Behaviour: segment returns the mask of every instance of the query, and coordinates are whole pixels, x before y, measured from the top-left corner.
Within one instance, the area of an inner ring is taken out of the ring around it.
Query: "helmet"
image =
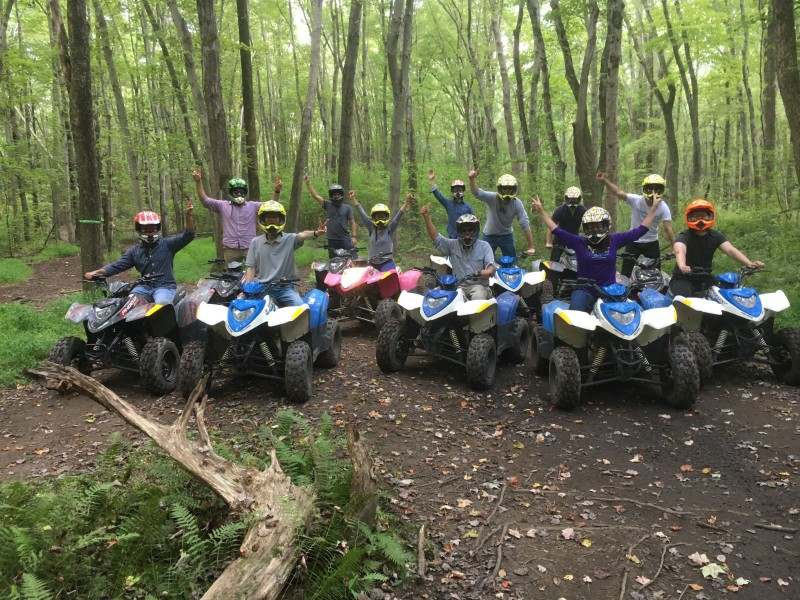
[[[460,180],[455,180],[451,183],[450,188],[451,192],[453,193],[454,199],[458,200],[463,198],[466,188],[464,181]]]
[[[328,192],[330,201],[336,206],[341,205],[345,196],[344,187],[338,184],[334,184],[328,188]]]
[[[664,178],[657,174],[652,174],[645,177],[642,183],[643,196],[648,199],[652,198],[654,192],[658,193],[660,197],[665,191],[665,182]]]
[[[134,219],[135,230],[139,239],[146,244],[154,244],[161,238],[161,220],[158,214],[152,211],[144,211],[137,214]]]
[[[590,244],[595,245],[603,241],[607,236],[610,228],[611,218],[609,213],[606,209],[596,206],[588,209],[584,214],[582,218],[582,223],[585,235],[588,239]]]
[[[380,203],[372,207],[370,215],[374,225],[379,228],[384,228],[389,225],[390,215],[390,208],[384,204]]]
[[[229,180],[228,185],[229,193],[232,199],[232,202],[239,205],[244,204],[248,191],[248,186],[246,181],[240,178],[234,178]]]
[[[702,198],[693,201],[685,208],[685,221],[687,226],[692,229],[700,231],[706,230],[712,227],[715,221],[715,210],[713,204]]]
[[[571,186],[566,190],[564,195],[565,201],[567,205],[575,205],[579,204],[582,198],[582,194],[581,189],[575,186]]]
[[[474,245],[474,243],[478,238],[478,234],[480,227],[480,222],[477,216],[473,214],[463,214],[455,222],[456,233],[461,243],[462,247],[468,248]]]
[[[286,211],[282,204],[276,201],[271,200],[262,204],[258,212],[258,220],[259,226],[269,237],[275,237],[282,232],[285,226],[286,216]],[[278,223],[268,223],[267,219],[276,215],[280,218]]]
[[[506,201],[510,201],[515,195],[517,191],[517,180],[512,174],[501,175],[497,181],[498,194],[501,200]]]

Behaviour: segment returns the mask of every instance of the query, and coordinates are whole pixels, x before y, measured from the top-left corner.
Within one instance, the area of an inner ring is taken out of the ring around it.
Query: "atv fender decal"
[[[581,311],[557,308],[554,314],[554,322],[558,328],[557,320],[561,319],[564,324],[589,331],[594,331],[598,323],[597,318],[588,313]]]
[[[673,305],[678,309],[679,313],[684,310],[681,305],[683,305],[695,311],[716,315],[722,315],[722,309],[719,303],[705,298],[676,296],[673,301]]]
[[[147,311],[145,316],[149,316],[153,314],[162,308],[163,304],[155,304]]]
[[[79,323],[87,319],[92,314],[92,305],[83,304],[76,302],[71,305],[66,314],[65,318],[70,321],[75,323]]]
[[[462,315],[479,314],[491,307],[496,307],[498,302],[494,299],[489,300],[472,300],[464,302],[459,308],[458,306],[457,315],[462,316]]]
[[[781,290],[777,290],[777,291],[760,295],[762,305],[764,309],[773,312],[773,313],[780,312],[789,308],[790,303],[784,292]]]
[[[289,306],[277,309],[270,313],[267,318],[267,322],[269,326],[277,326],[297,320],[303,313],[309,311],[307,303],[299,306]]]

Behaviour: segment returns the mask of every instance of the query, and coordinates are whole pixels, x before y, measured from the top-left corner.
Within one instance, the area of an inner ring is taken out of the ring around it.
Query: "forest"
[[[28,254],[57,239],[80,244],[84,270],[102,264],[102,255],[129,234],[131,216],[146,207],[162,213],[167,232],[181,227],[183,198],[192,195],[191,168],[203,164],[209,196],[224,197],[224,182],[239,175],[249,181],[251,198],[268,198],[275,177],[283,179],[290,229],[309,219],[309,198],[303,199],[302,175],[308,173],[319,189],[337,182],[374,202],[387,201],[394,210],[407,190],[428,192],[424,174],[433,165],[445,179],[464,179],[467,170],[478,165],[485,188],[504,171],[518,176],[523,199],[536,194],[552,204],[569,184],[582,187],[587,204],[605,204],[615,217],[615,202],[606,200],[593,174],[600,169],[632,192],[649,172],[664,175],[672,212],[702,195],[731,211],[751,210],[796,217],[800,163],[800,89],[793,4],[790,0],[675,0],[597,3],[593,0],[511,3],[480,0],[258,1],[219,2],[82,0],[33,2],[5,0],[0,27],[0,85],[2,89],[2,255],[8,257]],[[214,225],[204,213],[199,228],[210,232]]]

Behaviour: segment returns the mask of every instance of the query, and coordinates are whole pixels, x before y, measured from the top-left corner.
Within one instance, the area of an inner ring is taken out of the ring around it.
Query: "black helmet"
[[[336,206],[341,205],[345,196],[344,187],[338,184],[334,184],[328,188],[328,192],[330,201]]]

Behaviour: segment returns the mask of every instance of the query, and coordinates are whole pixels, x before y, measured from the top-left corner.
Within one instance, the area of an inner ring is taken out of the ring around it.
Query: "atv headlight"
[[[609,314],[613,320],[622,325],[628,325],[632,323],[636,315],[636,310],[631,310],[625,313],[614,310],[609,310]]]
[[[94,310],[94,316],[95,320],[99,322],[103,322],[112,316],[116,311],[118,307],[114,304],[109,304],[111,305],[95,307]]]
[[[251,307],[245,310],[240,310],[232,306],[231,312],[233,319],[238,322],[244,322],[251,318],[257,308]]]
[[[521,275],[520,271],[516,271],[516,272],[509,274],[504,275],[504,279],[510,284],[516,284],[516,282],[520,279]]]
[[[432,309],[437,309],[446,303],[447,299],[446,295],[441,297],[427,297],[425,301],[427,306]]]
[[[758,297],[754,294],[749,296],[742,296],[734,295],[733,298],[736,303],[745,308],[752,309],[756,304],[756,298]]]

